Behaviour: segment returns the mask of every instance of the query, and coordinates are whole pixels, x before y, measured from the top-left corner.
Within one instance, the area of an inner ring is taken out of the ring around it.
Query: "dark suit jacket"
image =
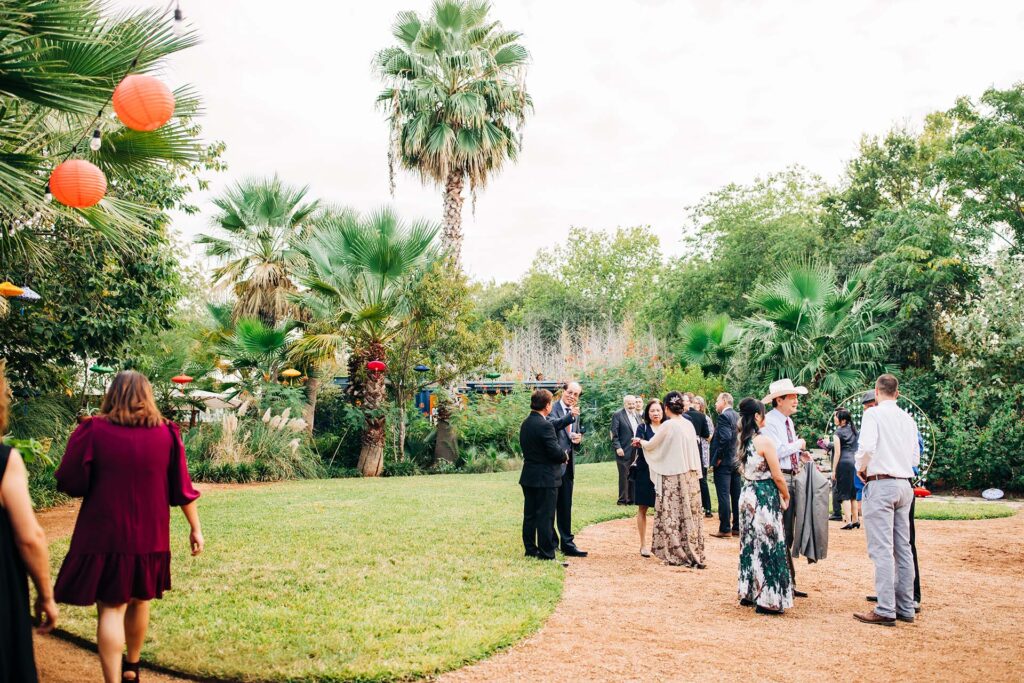
[[[729,407],[720,414],[717,420],[714,434],[711,440],[709,455],[711,465],[715,467],[724,466],[730,468],[735,468],[738,431],[739,415],[733,408]]]
[[[611,438],[613,450],[621,448],[624,452],[623,457],[630,458],[632,450],[631,441],[634,435],[634,431],[631,427],[625,409],[622,409],[613,414],[611,426]]]
[[[699,438],[709,438],[711,435],[704,414],[695,409],[691,408],[682,415],[691,422]]]
[[[559,487],[561,483],[561,466],[565,459],[565,454],[558,442],[554,426],[539,413],[531,411],[530,415],[523,422],[520,429],[520,445],[523,453],[524,463],[519,482],[521,486],[552,488]]]
[[[561,402],[559,401],[554,403],[552,410],[547,419],[554,427],[559,445],[568,458],[565,472],[563,476],[574,480],[574,452],[579,449],[579,446],[572,443],[567,433],[565,428],[574,423],[575,419],[571,413],[565,410]],[[578,432],[578,423],[576,427]]]

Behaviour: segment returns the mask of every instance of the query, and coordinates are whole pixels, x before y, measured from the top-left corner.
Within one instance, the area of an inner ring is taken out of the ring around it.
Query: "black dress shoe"
[[[796,597],[803,598],[807,598],[808,594],[805,592],[794,589],[793,593],[795,598]]]
[[[827,519],[830,521],[842,521],[843,517],[840,515],[832,515]]]
[[[755,612],[759,614],[768,615],[773,615],[777,616],[783,614],[783,610],[774,610],[763,607],[759,605],[755,607]]]
[[[849,523],[841,527],[841,530],[851,530],[857,528],[853,523]]]
[[[755,602],[745,598],[741,598],[739,605],[746,607],[750,607],[755,605]]]
[[[585,551],[583,551],[576,547],[569,548],[563,548],[562,551],[564,555],[571,557],[587,557],[588,553]]]
[[[876,595],[869,595],[865,597],[867,601],[877,603],[878,600]]]

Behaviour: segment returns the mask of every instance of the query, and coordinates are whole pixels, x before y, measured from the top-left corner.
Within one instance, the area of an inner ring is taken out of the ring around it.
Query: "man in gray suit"
[[[638,416],[638,407],[639,399],[631,395],[626,395],[623,400],[623,408],[612,415],[611,436],[612,445],[615,451],[618,471],[618,505],[633,505],[633,482],[628,481],[628,472],[632,459],[633,449],[630,442],[636,435],[639,422]]]
[[[579,549],[574,543],[574,537],[571,530],[571,513],[574,477],[574,454],[581,447],[583,435],[579,419],[580,410],[578,404],[582,389],[580,384],[574,381],[566,384],[559,399],[554,405],[547,418],[554,426],[560,447],[567,456],[566,462],[562,467],[562,480],[558,491],[555,516],[558,539],[563,553],[568,556],[577,557],[586,557],[587,553]]]

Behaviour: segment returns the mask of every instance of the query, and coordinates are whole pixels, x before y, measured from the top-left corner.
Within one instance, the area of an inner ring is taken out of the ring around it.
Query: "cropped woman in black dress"
[[[833,419],[836,429],[833,435],[833,483],[842,506],[844,522],[843,530],[861,528],[857,507],[854,501],[856,497],[855,476],[855,456],[858,446],[858,434],[848,410],[840,408],[834,415]]]
[[[58,613],[50,581],[48,548],[45,536],[33,513],[29,492],[26,468],[18,451],[0,443],[0,681],[36,682],[37,676],[33,655],[31,619],[27,577],[31,577],[37,591],[35,609],[42,622],[40,632],[49,632],[56,624]],[[0,363],[0,438],[5,433],[8,414],[9,392]]]
[[[640,554],[645,557],[651,557],[650,549],[646,544],[646,534],[647,512],[649,508],[654,507],[656,492],[650,476],[650,471],[642,449],[635,449],[636,457],[631,469],[630,477],[634,479],[634,503],[638,506],[637,519],[637,525],[641,543]],[[652,439],[663,418],[663,413],[661,402],[657,399],[653,399],[647,403],[643,416],[644,421],[637,428],[636,437],[645,440]]]

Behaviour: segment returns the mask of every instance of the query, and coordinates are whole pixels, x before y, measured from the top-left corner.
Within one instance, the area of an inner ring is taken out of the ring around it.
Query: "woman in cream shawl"
[[[683,396],[678,391],[668,392],[663,401],[666,419],[651,440],[634,439],[634,445],[642,448],[656,489],[656,510],[653,533],[652,552],[667,564],[688,566],[703,569],[705,564],[703,521],[703,511],[700,494],[701,460],[695,431],[691,423],[681,417],[684,410]]]

